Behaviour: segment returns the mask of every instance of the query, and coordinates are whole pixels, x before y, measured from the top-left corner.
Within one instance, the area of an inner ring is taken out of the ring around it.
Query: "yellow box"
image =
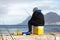
[[[37,26],[36,28],[36,25],[33,29],[33,33],[39,35],[43,35],[44,33],[44,27],[42,26]]]

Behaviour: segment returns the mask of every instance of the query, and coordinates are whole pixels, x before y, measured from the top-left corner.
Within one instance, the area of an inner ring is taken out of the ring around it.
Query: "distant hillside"
[[[31,16],[27,17],[29,18],[25,18],[27,19],[22,22],[23,23],[17,24],[20,25],[27,25],[29,20],[30,20]]]
[[[45,16],[44,14],[45,20],[45,24],[49,23],[48,24],[48,25],[52,23],[60,22],[60,16],[58,15],[54,12],[51,12],[47,13]],[[28,24],[28,20],[32,17],[30,15],[28,18],[21,23],[17,25],[27,25]]]
[[[60,16],[58,15],[54,12],[50,12],[46,14],[45,17],[45,22],[51,24],[49,23],[53,23],[60,22]]]

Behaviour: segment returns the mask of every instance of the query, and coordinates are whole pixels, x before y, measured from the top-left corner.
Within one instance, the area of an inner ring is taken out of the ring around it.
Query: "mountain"
[[[22,22],[23,23],[17,24],[20,25],[27,25],[29,20],[30,20],[31,16],[30,16],[26,18],[27,19]]]
[[[58,15],[56,15],[58,14],[54,12],[50,12],[48,13],[44,16],[45,18],[45,23],[52,24],[53,23],[54,24],[58,22],[60,22],[60,16]]]
[[[45,16],[44,14],[45,22],[46,26],[48,23],[48,25],[53,24],[60,23],[60,16],[58,15],[56,15],[58,14],[54,12],[51,12],[47,13]],[[20,25],[27,25],[29,20],[31,17],[30,15],[29,17],[25,18],[27,19],[22,22],[23,23],[17,24]]]

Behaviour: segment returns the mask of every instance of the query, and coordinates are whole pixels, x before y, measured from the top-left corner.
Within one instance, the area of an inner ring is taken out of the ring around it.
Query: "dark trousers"
[[[32,32],[32,25],[33,25],[32,21],[29,21],[28,24],[28,29],[31,34]]]

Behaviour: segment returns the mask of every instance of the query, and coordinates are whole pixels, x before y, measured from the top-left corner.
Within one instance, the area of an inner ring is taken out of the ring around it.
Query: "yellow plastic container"
[[[22,31],[21,33],[18,29],[17,31],[17,35],[19,35],[17,36],[22,35]]]
[[[39,35],[43,35],[44,33],[44,26],[37,26],[36,28],[36,25],[33,29],[33,33]]]

